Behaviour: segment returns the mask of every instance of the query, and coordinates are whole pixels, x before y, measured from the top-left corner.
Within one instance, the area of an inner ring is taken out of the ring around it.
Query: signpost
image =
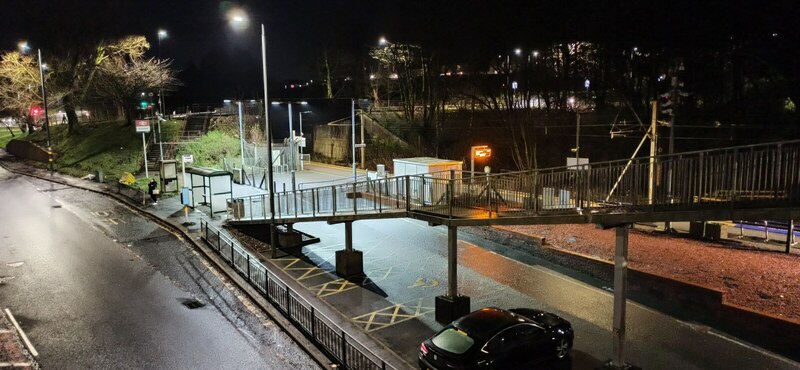
[[[149,175],[147,163],[147,149],[146,144],[145,133],[150,133],[151,129],[150,128],[150,124],[148,120],[135,120],[135,127],[137,133],[142,133],[143,151],[144,156],[144,160],[145,174],[146,178],[149,178]]]
[[[472,146],[470,152],[470,158],[471,162],[470,171],[470,179],[474,178],[475,166],[475,159],[477,158],[480,160],[487,159],[491,157],[492,150],[486,145],[482,145],[478,146]]]
[[[188,206],[190,203],[190,199],[191,194],[190,189],[186,186],[185,179],[186,181],[185,166],[186,163],[193,163],[193,155],[182,155],[181,161],[182,173],[182,184],[181,199],[183,206],[185,219],[184,226],[193,225],[189,222],[188,213]]]

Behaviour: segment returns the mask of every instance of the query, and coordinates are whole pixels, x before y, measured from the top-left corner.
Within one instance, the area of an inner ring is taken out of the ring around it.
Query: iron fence
[[[201,218],[201,228],[204,238],[215,252],[254,287],[274,306],[279,310],[298,328],[331,357],[342,364],[345,369],[360,370],[382,370],[394,368],[369,350],[366,346],[350,336],[332,320],[318,311],[306,300],[273,273],[256,258],[250,255],[242,246],[205,220]]]
[[[706,208],[745,208],[795,205],[800,203],[800,140],[775,143],[726,148],[628,160],[594,163],[587,167],[563,167],[497,174],[483,174],[455,171],[363,181],[291,191],[275,192],[275,215],[279,218],[352,214],[393,211],[423,212],[446,218],[474,218],[528,216],[584,212],[603,213],[638,211],[692,210]],[[243,198],[251,211],[246,218],[267,218],[270,213],[267,194]]]

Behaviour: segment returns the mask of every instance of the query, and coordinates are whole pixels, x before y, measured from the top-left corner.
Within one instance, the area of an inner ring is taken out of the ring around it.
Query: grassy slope
[[[134,128],[122,122],[103,122],[82,125],[78,134],[69,136],[66,133],[67,126],[58,125],[51,128],[51,137],[57,157],[55,168],[60,172],[80,177],[93,173],[102,168],[107,181],[117,180],[125,171],[138,175],[142,168],[142,143],[141,134],[135,133]],[[179,158],[183,154],[194,154],[195,166],[222,168],[222,158],[238,159],[239,143],[237,138],[223,132],[214,130],[194,142],[179,146],[175,157]],[[162,123],[162,132],[165,141],[173,141],[181,132],[183,126],[181,121],[169,121]],[[20,139],[32,141],[44,146],[46,142],[45,132],[37,131],[33,135],[27,136],[16,135]],[[8,130],[0,131],[0,142],[5,147],[5,142],[11,139]],[[148,179],[138,179],[134,186],[145,189]],[[152,178],[159,175],[150,173]]]

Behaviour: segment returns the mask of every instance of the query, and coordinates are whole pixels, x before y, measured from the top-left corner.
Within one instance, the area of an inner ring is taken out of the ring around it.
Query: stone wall
[[[313,147],[314,153],[322,155],[336,161],[343,161],[350,158],[352,149],[350,145],[351,131],[350,124],[345,125],[327,125],[314,127],[314,138]]]

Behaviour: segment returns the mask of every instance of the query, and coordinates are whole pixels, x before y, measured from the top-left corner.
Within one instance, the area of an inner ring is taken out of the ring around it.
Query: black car
[[[525,308],[506,310],[490,307],[475,311],[451,323],[435,335],[420,345],[419,363],[420,369],[517,369],[551,359],[561,360],[567,357],[573,344],[574,333],[570,323],[556,315],[538,310]]]

